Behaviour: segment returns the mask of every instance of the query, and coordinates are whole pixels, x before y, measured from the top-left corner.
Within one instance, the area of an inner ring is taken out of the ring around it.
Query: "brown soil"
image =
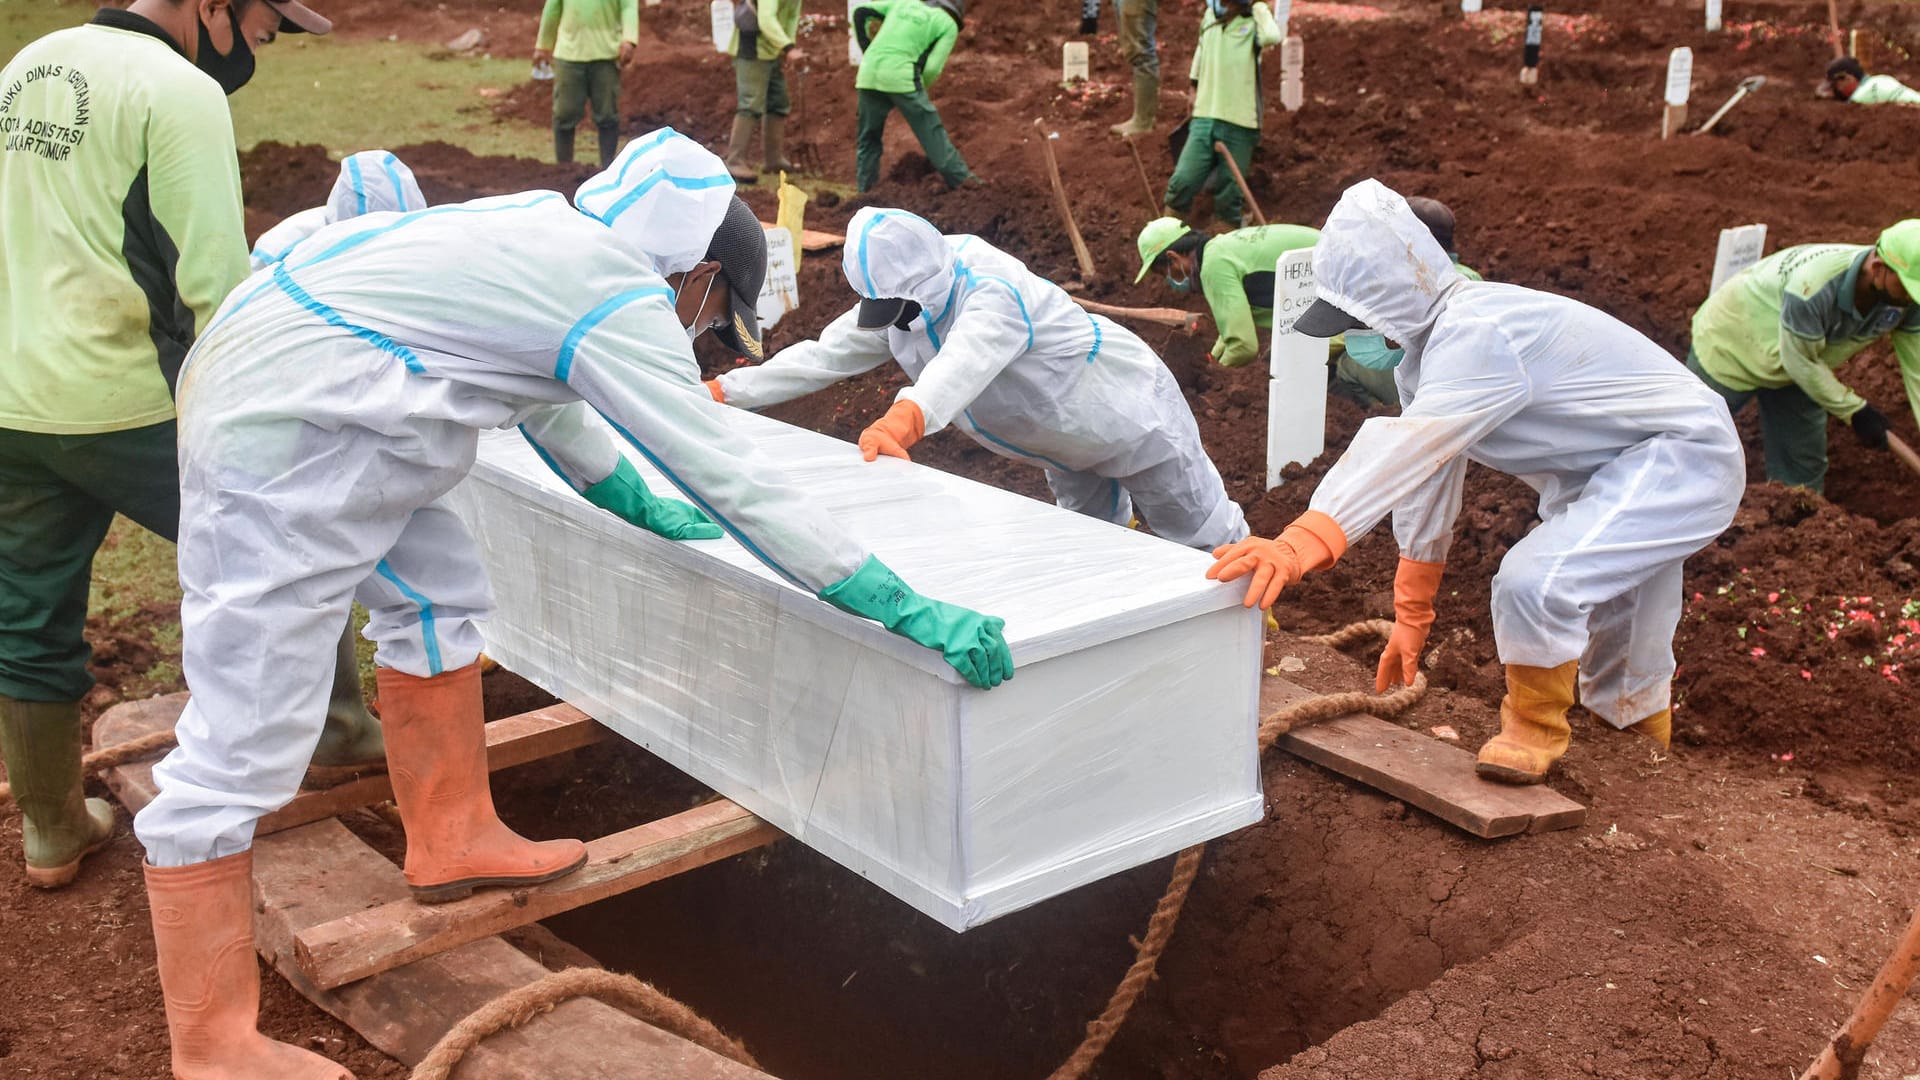
[[[1796,1074],[1865,983],[1920,890],[1912,837],[1920,816],[1911,601],[1920,590],[1920,484],[1836,428],[1827,500],[1755,483],[1732,530],[1690,563],[1676,748],[1669,756],[1581,716],[1559,786],[1593,808],[1583,830],[1486,844],[1282,754],[1267,761],[1268,820],[1214,844],[1159,979],[1095,1074],[1107,1078],[1775,1076]],[[1517,87],[1517,9],[1465,21],[1434,0],[1334,5],[1298,3],[1294,23],[1307,42],[1307,110],[1272,111],[1250,183],[1272,219],[1318,223],[1343,186],[1368,174],[1455,207],[1464,258],[1493,278],[1570,294],[1614,312],[1680,356],[1721,227],[1765,220],[1772,244],[1864,239],[1911,210],[1913,115],[1814,100],[1826,6],[1797,0],[1736,6],[1726,34],[1707,39],[1696,7],[1606,0],[1549,21],[1540,86]],[[774,1072],[791,1078],[1042,1076],[1068,1051],[1124,967],[1168,868],[1148,865],[957,937],[790,841],[553,922],[605,962],[652,979],[745,1038]],[[837,230],[861,204],[905,205],[954,232],[976,232],[1062,282],[1079,276],[1046,188],[1032,118],[1058,128],[1065,181],[1101,274],[1086,290],[1113,303],[1177,303],[1153,282],[1133,287],[1133,235],[1149,212],[1130,161],[1104,132],[1127,109],[1110,33],[1095,44],[1096,86],[1067,94],[1053,80],[1067,9],[978,3],[935,101],[989,190],[942,194],[902,124],[893,124],[881,186],[867,198],[816,197],[807,224]],[[0,995],[48,1006],[0,1015],[0,1061],[46,1076],[162,1076],[166,1051],[134,841],[123,835],[67,893],[37,894],[0,858]],[[1433,693],[1408,723],[1452,726],[1469,748],[1493,730],[1501,681],[1487,613],[1488,582],[1505,550],[1532,526],[1534,500],[1522,484],[1475,468],[1442,600]],[[1207,365],[1209,339],[1147,332],[1188,394],[1210,451],[1259,532],[1284,526],[1367,413],[1330,401],[1328,457],[1263,492],[1265,372]],[[614,745],[522,770],[497,786],[506,816],[538,835],[604,833],[703,797],[697,787],[636,748]],[[731,72],[706,44],[702,5],[646,7],[642,60],[625,76],[629,134],[667,123],[720,147],[730,119]],[[831,12],[789,69],[798,94],[791,153],[827,180],[850,182],[854,95]],[[1312,632],[1389,611],[1394,547],[1383,531],[1289,594],[1275,613],[1286,631]],[[440,144],[398,148],[435,202],[538,186],[570,191],[585,170],[472,156]],[[382,0],[353,0],[345,32],[442,39],[471,24],[518,48],[533,14],[459,0],[423,13]],[[335,172],[318,148],[265,146],[244,158],[250,229],[321,200]],[[1695,47],[1695,124],[1751,73],[1771,80],[1706,138],[1656,139],[1666,49]],[[850,439],[884,409],[903,376],[885,369],[775,411],[782,418]],[[400,1071],[270,977],[264,1024],[271,1034],[321,1045],[368,1077]],[[1875,31],[1879,68],[1913,81],[1920,12],[1897,4],[1846,3],[1842,22]],[[1044,499],[1043,478],[944,432],[915,452],[921,461]],[[151,612],[127,625],[93,627],[106,705],[152,665]],[[803,308],[775,331],[773,347],[814,334],[852,299],[832,255],[802,265]],[[1329,691],[1365,684],[1369,665],[1275,635],[1269,653],[1307,661],[1297,681]],[[1918,442],[1889,352],[1875,348],[1842,373]],[[1920,1022],[1902,1013],[1881,1036],[1865,1076],[1920,1072]],[[527,83],[500,99],[501,122],[546,126],[546,89]],[[1197,15],[1164,10],[1162,42],[1171,72],[1190,54]],[[495,714],[539,704],[539,692],[500,674],[487,680]],[[1172,165],[1159,139],[1140,143],[1157,184]],[[353,824],[393,849],[372,817]],[[1758,463],[1752,413],[1741,426]],[[733,361],[703,349],[710,372]]]

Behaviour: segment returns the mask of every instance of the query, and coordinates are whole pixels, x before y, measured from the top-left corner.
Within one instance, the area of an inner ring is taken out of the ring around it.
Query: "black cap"
[[[883,328],[897,322],[909,301],[903,298],[862,299],[859,305],[856,322],[858,329],[871,330]]]
[[[1365,323],[1323,299],[1317,299],[1292,325],[1293,331],[1315,338],[1331,338],[1352,330],[1364,328]]]
[[[711,241],[705,257],[707,261],[719,261],[721,274],[728,284],[730,293],[730,313],[726,324],[714,331],[716,336],[730,348],[757,363],[763,359],[757,312],[757,305],[767,274],[767,248],[764,228],[744,201],[735,195],[722,222]]]

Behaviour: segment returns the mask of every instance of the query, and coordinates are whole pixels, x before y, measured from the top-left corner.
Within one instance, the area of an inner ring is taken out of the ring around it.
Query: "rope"
[[[132,762],[156,756],[172,748],[176,743],[173,730],[148,734],[86,754],[81,761],[83,774],[89,775]],[[11,784],[0,782],[0,805],[12,800]]]
[[[491,1034],[518,1027],[575,997],[589,996],[631,1010],[646,1022],[750,1068],[759,1068],[758,1063],[739,1042],[729,1037],[692,1010],[634,977],[592,968],[569,968],[549,975],[497,997],[462,1020],[437,1043],[411,1074],[411,1080],[446,1080],[468,1052]]]
[[[745,1048],[688,1008],[638,979],[597,969],[575,968],[551,974],[499,997],[469,1015],[444,1036],[414,1070],[410,1080],[446,1080],[468,1051],[492,1034],[520,1026],[572,997],[591,996],[631,1008],[645,1021],[749,1067],[759,1068]],[[1136,957],[1098,1017],[1088,1024],[1083,1041],[1048,1080],[1078,1080],[1085,1075],[1121,1028],[1135,1003],[1156,976],[1157,964],[1173,934],[1200,867],[1206,844],[1189,846],[1177,856],[1169,884],[1150,917],[1146,934],[1137,944]],[[1389,720],[1421,700],[1428,682],[1421,673],[1412,685],[1384,695],[1357,692],[1317,696],[1289,705],[1264,718],[1257,731],[1261,754],[1293,727],[1358,712]],[[1335,648],[1391,634],[1392,623],[1384,619],[1355,623],[1329,634],[1301,639]]]
[[[1135,959],[1112,994],[1104,1011],[1089,1025],[1081,1043],[1061,1066],[1050,1075],[1049,1080],[1078,1080],[1085,1075],[1121,1028],[1131,1009],[1155,975],[1157,964],[1173,933],[1199,869],[1206,845],[1202,843],[1183,850],[1178,856],[1167,888],[1150,918],[1146,936],[1139,941]],[[1423,672],[1411,685],[1384,695],[1357,692],[1315,696],[1284,707],[1263,719],[1257,730],[1261,755],[1281,736],[1293,727],[1360,712],[1388,720],[1420,701],[1428,685]],[[1373,638],[1386,638],[1394,625],[1385,619],[1355,623],[1328,634],[1300,639],[1335,648]]]

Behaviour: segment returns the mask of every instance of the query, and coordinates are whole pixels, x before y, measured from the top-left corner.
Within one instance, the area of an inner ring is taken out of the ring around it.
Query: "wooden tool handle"
[[[1092,280],[1096,275],[1093,260],[1073,217],[1052,145],[1054,134],[1046,129],[1043,118],[1036,118],[1034,125],[1038,132],[1058,210],[1069,235],[1083,279]]]
[[[1871,1042],[1920,971],[1920,908],[1915,914],[1890,955],[1846,1022],[1823,1050],[1818,1059],[1801,1075],[1801,1080],[1850,1080],[1855,1076]]]
[[[1225,163],[1242,194],[1257,223],[1262,226],[1268,225],[1268,221],[1262,212],[1249,187],[1237,163],[1223,142],[1215,141],[1214,150]]]
[[[1119,319],[1169,326],[1189,335],[1199,332],[1201,315],[1178,308],[1133,308],[1100,303],[1075,296],[1074,301],[1088,311]]]
[[[1889,433],[1887,437],[1889,448],[1896,457],[1910,470],[1920,476],[1920,454],[1916,454],[1914,449],[1896,435]]]

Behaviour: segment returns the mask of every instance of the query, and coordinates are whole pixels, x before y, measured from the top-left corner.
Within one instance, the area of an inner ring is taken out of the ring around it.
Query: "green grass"
[[[438,47],[408,42],[285,35],[260,51],[257,75],[230,101],[238,146],[244,150],[264,141],[321,143],[336,157],[358,150],[436,140],[462,145],[477,154],[540,156],[548,152],[548,132],[538,125],[494,122],[486,89],[505,91],[527,77],[528,60],[453,56]],[[0,63],[41,35],[87,21],[95,8],[91,0],[0,0]]]

